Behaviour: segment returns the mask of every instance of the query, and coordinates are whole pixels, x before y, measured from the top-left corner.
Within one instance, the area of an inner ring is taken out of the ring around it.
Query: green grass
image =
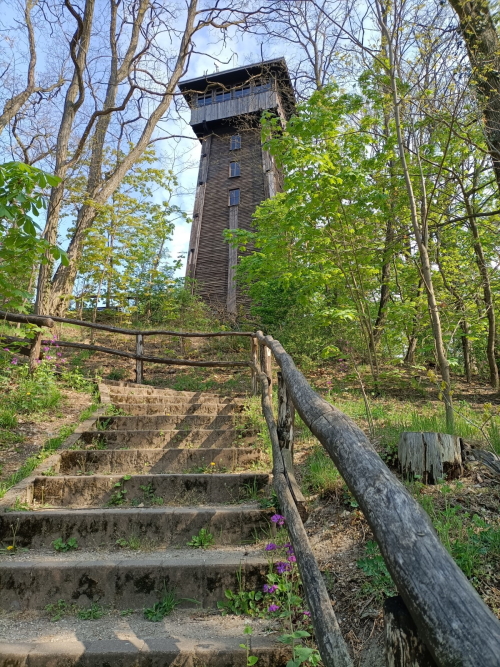
[[[441,487],[440,491],[444,496],[444,507],[440,507],[436,499],[431,496],[418,494],[417,498],[428,514],[441,541],[464,573],[474,585],[478,586],[482,578],[488,578],[500,569],[500,527],[496,524],[490,523],[475,513],[471,514],[458,504],[451,504],[447,498],[452,489],[446,484]]]
[[[322,495],[330,495],[336,493],[339,489],[342,482],[342,478],[330,457],[321,445],[317,445],[307,459],[305,465],[305,472],[303,482],[306,492],[320,493]]]
[[[159,622],[172,613],[176,607],[180,604],[181,600],[177,599],[175,592],[171,591],[165,589],[164,594],[161,600],[153,605],[151,608],[144,608],[144,615],[145,619],[154,622]]]

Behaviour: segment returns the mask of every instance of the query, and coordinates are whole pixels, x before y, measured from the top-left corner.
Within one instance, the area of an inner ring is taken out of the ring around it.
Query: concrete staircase
[[[254,546],[268,528],[268,512],[260,508],[256,498],[270,485],[269,474],[252,470],[262,456],[250,434],[241,429],[242,399],[222,397],[214,393],[178,392],[122,383],[109,383],[100,387],[103,404],[111,403],[123,415],[101,416],[81,426],[70,447],[58,452],[29,478],[9,492],[0,503],[0,537],[5,547],[15,543],[16,549],[0,552],[0,667],[65,666],[155,667],[173,665],[187,667],[245,667],[247,653],[238,645],[245,642],[244,627],[248,619],[221,615],[215,611],[227,588],[260,589],[268,566],[261,549]],[[255,621],[251,653],[259,657],[258,667],[284,665],[288,658],[285,648],[263,633],[263,622]],[[145,619],[143,611],[161,600],[167,591],[174,592],[180,606],[171,614],[156,624]],[[210,531],[216,543],[207,550],[187,547],[188,542],[203,529]],[[79,548],[55,551],[53,542],[67,544],[75,539]]]

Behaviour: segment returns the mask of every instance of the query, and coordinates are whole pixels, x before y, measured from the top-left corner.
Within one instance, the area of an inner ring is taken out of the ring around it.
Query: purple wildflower
[[[278,586],[277,585],[273,585],[265,584],[263,587],[263,591],[267,593],[274,593],[278,588]]]
[[[18,360],[15,356],[11,361],[11,364],[16,365],[18,364]]]
[[[303,612],[302,612],[305,616],[309,616],[311,615],[309,611],[303,610]]]
[[[273,604],[269,606],[268,609],[269,612],[275,612],[279,610],[279,605],[278,605]]]
[[[271,521],[279,526],[283,526],[285,523],[285,519],[282,515],[276,514],[271,517]]]
[[[270,543],[266,545],[265,550],[268,551],[273,551],[277,549],[278,548],[276,544],[274,543]]]
[[[287,559],[290,563],[294,563],[296,562],[296,558],[295,555],[291,554],[292,555],[289,555]]]
[[[281,575],[291,570],[291,566],[290,563],[284,562],[278,562],[277,564],[276,562],[276,567],[277,573]]]
[[[4,348],[4,351],[10,352],[10,349],[6,348]]]

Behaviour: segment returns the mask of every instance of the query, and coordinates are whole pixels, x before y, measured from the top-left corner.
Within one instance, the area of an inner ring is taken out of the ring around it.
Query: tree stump
[[[398,445],[398,457],[401,471],[406,478],[413,478],[418,475],[424,484],[435,484],[438,480],[443,478],[452,479],[459,478],[463,472],[460,438],[452,435],[430,432],[403,432],[400,437]]]

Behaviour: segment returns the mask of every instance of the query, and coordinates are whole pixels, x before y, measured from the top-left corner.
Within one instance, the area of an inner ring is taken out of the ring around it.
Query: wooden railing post
[[[29,373],[33,374],[38,366],[38,362],[40,355],[42,339],[42,331],[38,331],[35,336],[30,347],[29,360]]]
[[[290,394],[287,389],[282,373],[279,370],[277,374],[278,382],[278,410],[277,429],[280,448],[283,452],[289,452],[291,464],[293,461],[294,427],[295,408],[292,402]]]
[[[272,355],[271,351],[265,344],[259,343],[260,353],[260,366],[263,372],[267,375],[268,379],[269,387],[268,389],[269,397],[272,398]]]
[[[384,605],[385,647],[386,667],[436,667],[437,666],[426,646],[420,639],[416,626],[401,597],[395,596],[385,600]]]
[[[256,338],[252,336],[251,341],[251,358],[252,362],[256,368],[260,371],[260,369],[258,343]],[[252,370],[252,395],[258,395],[258,388],[259,384],[258,373],[253,367]]]
[[[142,384],[143,380],[143,361],[136,358],[136,384]],[[144,339],[142,334],[136,334],[136,355],[143,356],[144,350]]]

